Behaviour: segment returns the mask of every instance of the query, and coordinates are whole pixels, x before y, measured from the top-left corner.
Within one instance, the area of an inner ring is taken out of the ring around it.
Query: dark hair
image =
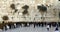
[[[56,31],[58,31],[59,30],[57,26],[55,30]]]

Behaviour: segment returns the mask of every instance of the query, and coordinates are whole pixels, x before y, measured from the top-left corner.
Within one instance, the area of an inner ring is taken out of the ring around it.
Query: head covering
[[[57,26],[55,30],[56,31],[58,31],[59,30]]]

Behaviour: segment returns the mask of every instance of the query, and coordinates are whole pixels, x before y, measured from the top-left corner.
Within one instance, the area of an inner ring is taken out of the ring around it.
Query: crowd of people
[[[55,30],[55,32],[59,31],[59,29],[58,29],[60,26],[60,22],[18,22],[16,23],[12,23],[14,24],[9,23],[11,24],[6,24],[3,28],[2,30],[14,29],[18,27],[30,27],[32,25],[35,27],[33,28],[38,27],[48,27],[46,28],[48,32],[49,31],[51,27],[56,27]]]

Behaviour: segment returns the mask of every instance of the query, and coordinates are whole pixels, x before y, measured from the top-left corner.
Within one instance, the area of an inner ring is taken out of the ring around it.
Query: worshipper
[[[48,32],[50,27],[48,24],[47,27]]]
[[[14,28],[16,28],[16,23],[14,23]]]
[[[5,30],[8,30],[10,28],[7,24]]]
[[[34,27],[35,29],[35,25],[34,23]]]
[[[57,28],[56,26],[55,32],[59,32],[58,26]]]
[[[29,23],[26,24],[29,26]]]

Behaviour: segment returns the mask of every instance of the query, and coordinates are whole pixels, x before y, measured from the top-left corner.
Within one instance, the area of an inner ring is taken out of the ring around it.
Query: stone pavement
[[[28,27],[21,27],[13,29],[11,29],[4,31],[0,31],[1,32],[54,32],[55,28],[56,27],[52,27],[51,26],[50,31],[47,31],[46,27],[35,27],[35,28],[32,26]],[[59,26],[59,30],[60,32],[60,28]]]

